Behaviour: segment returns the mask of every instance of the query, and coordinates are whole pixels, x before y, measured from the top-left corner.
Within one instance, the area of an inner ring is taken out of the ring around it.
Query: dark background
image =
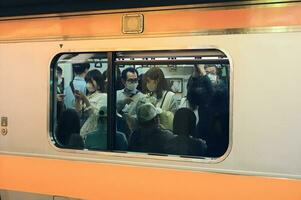
[[[159,6],[182,5],[189,4],[203,4],[207,3],[228,2],[233,2],[233,0],[176,0],[168,0],[170,1],[162,0],[127,0],[129,1],[123,0],[0,0],[0,17],[18,16],[38,14],[62,13],[65,12],[89,11],[115,9],[130,8],[146,7]]]

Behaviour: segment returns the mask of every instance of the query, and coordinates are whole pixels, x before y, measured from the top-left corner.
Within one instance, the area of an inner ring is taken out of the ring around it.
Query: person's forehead
[[[137,76],[136,72],[129,72],[131,71],[127,72],[127,78],[137,78]]]

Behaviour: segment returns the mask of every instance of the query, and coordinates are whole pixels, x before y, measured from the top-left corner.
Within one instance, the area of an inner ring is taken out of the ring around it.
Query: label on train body
[[[7,127],[8,125],[8,117],[1,117],[1,126],[3,127]]]

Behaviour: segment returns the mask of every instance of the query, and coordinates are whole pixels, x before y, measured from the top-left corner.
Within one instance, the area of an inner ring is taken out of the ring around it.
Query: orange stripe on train
[[[221,29],[246,28],[271,27],[280,26],[301,26],[301,3],[294,6],[274,7],[256,7],[229,9],[226,10],[222,9],[215,10],[195,9],[168,11],[144,12],[144,23],[145,27],[143,34],[179,33],[188,32],[194,32],[203,30],[207,31]],[[116,14],[85,15],[81,16],[45,18],[39,19],[30,19],[20,20],[0,21],[0,40],[29,39],[58,38],[88,37],[99,36],[122,36],[122,14]]]
[[[242,199],[246,200],[250,199],[297,200],[301,200],[301,180],[293,180],[269,178],[249,176],[231,175],[179,170],[128,166],[77,161],[60,160],[39,158],[11,156],[6,156],[2,155],[0,158],[0,188],[4,189],[74,197],[86,199],[128,199],[135,200],[148,199],[152,200],[157,199],[171,200],[180,199],[196,200],[205,199],[221,199],[225,200]]]

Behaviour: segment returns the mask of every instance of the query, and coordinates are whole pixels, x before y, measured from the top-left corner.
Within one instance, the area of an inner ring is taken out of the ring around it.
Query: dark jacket
[[[130,138],[129,143],[129,150],[132,151],[140,152],[155,153],[166,153],[165,148],[165,147],[170,140],[175,137],[169,130],[162,129],[159,127],[151,127],[153,128],[143,129],[140,128],[133,132]]]
[[[214,85],[211,84],[211,82],[207,76],[199,76],[195,77],[191,77],[188,83],[189,87],[188,90],[192,92],[192,96],[198,107],[199,121],[197,125],[197,132],[196,137],[204,139],[207,143],[208,147],[207,156],[212,157],[217,157],[222,156],[225,152],[228,146],[229,140],[229,95],[228,88],[225,84],[221,83]],[[189,91],[187,95],[188,98]]]
[[[166,146],[166,152],[169,154],[181,155],[194,156],[206,156],[207,146],[205,141],[200,139],[193,138],[189,136],[184,136],[180,135],[176,137],[170,140],[170,141]]]

